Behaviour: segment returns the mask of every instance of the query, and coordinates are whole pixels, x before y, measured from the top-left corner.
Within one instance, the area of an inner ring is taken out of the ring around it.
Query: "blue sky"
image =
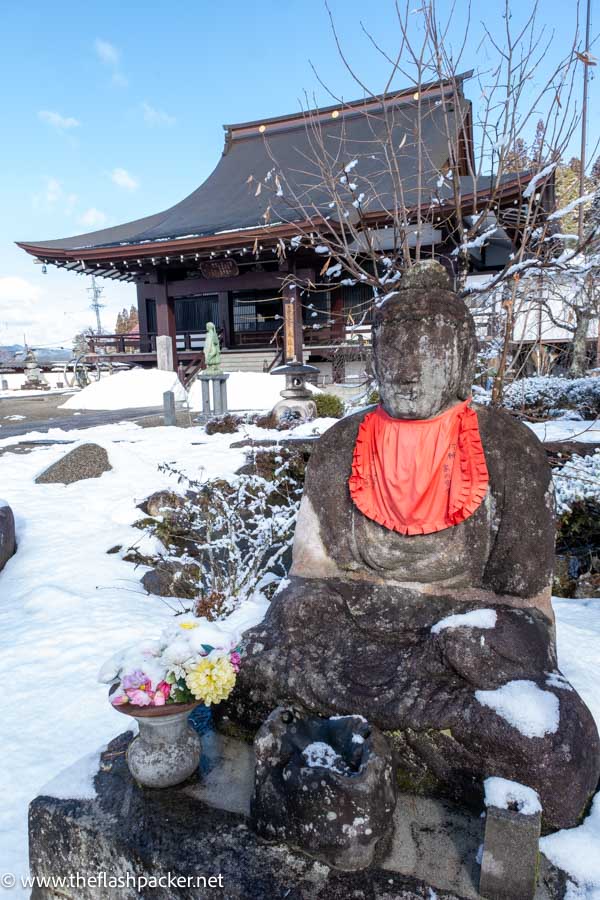
[[[338,58],[323,0],[221,0],[176,0],[168,5],[154,1],[53,2],[30,1],[3,5],[0,45],[0,76],[3,87],[3,138],[0,145],[0,343],[21,342],[24,331],[32,344],[69,344],[74,333],[94,319],[87,308],[86,279],[49,268],[47,276],[12,241],[61,237],[128,220],[169,207],[195,188],[211,172],[223,148],[222,124],[278,115],[299,109],[306,90],[319,103],[332,102],[310,67],[310,59],[327,85],[347,100],[362,95]],[[330,5],[349,58],[374,90],[381,90],[388,68],[360,30],[360,18],[391,53],[398,40],[391,0],[330,0]],[[556,33],[554,53],[562,51],[575,23],[575,0],[543,0],[540,21]],[[112,330],[117,309],[135,302],[135,288],[104,281],[105,323]],[[464,56],[464,68],[483,66],[486,52],[474,34]],[[600,132],[594,110],[599,108],[600,92],[595,81],[591,84],[590,148]],[[478,36],[483,6],[488,26],[494,26],[492,4],[473,3],[472,19]],[[466,17],[467,0],[457,0],[457,24]],[[529,4],[524,0],[514,6],[521,17]],[[593,12],[600,15],[600,0],[592,0]]]

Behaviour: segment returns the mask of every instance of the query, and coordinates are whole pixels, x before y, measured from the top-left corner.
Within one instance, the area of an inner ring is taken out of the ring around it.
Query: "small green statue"
[[[206,335],[203,348],[207,373],[217,373],[221,372],[221,357],[219,340],[215,325],[211,322],[207,322],[206,327]]]

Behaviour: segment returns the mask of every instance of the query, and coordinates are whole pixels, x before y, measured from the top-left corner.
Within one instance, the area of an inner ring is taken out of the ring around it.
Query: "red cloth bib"
[[[406,535],[427,534],[439,531],[464,521],[478,508],[486,494],[489,477],[480,437],[477,416],[468,399],[434,418],[422,420],[401,420],[390,417],[381,407],[366,415],[360,426],[356,441],[349,487],[353,502],[364,515],[389,529]]]

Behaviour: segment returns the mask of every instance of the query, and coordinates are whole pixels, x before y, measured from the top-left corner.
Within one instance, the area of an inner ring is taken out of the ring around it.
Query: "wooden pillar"
[[[219,325],[223,332],[223,341],[225,348],[229,349],[232,345],[231,314],[230,315],[229,292],[218,292]]]
[[[136,286],[137,294],[137,299],[138,317],[140,337],[140,352],[150,352],[151,348],[151,343],[148,334],[147,302],[146,300],[148,285],[143,282],[137,282]]]
[[[172,363],[173,371],[177,372],[178,364],[176,337],[175,310],[174,299],[168,297],[168,283],[165,277],[164,281],[156,285],[156,299],[157,339],[157,354],[159,351],[159,347],[161,343],[160,338],[166,336],[170,338],[172,350]]]
[[[342,290],[340,287],[332,289],[330,294],[331,298],[331,318],[333,321],[331,328],[331,336],[333,341],[340,342],[344,340],[345,334],[345,327],[344,308]]]
[[[283,299],[284,339],[283,343],[284,363],[303,363],[303,349],[302,310],[299,289],[293,284],[286,284],[283,291]]]

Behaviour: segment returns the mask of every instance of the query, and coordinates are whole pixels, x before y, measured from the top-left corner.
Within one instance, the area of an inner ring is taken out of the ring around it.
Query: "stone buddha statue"
[[[538,790],[547,827],[568,827],[579,820],[600,776],[600,740],[590,712],[557,668],[551,589],[554,551],[553,488],[544,449],[531,430],[504,411],[469,405],[476,352],[475,326],[466,305],[449,288],[447,276],[438,264],[425,264],[405,276],[400,290],[374,312],[373,357],[381,405],[343,418],[319,439],[310,460],[296,531],[289,584],[274,599],[264,622],[245,635],[246,659],[230,712],[257,725],[278,703],[291,703],[316,715],[360,714],[387,733],[394,746],[400,785],[417,790],[436,790],[464,802],[481,800],[483,779],[500,775]]]

